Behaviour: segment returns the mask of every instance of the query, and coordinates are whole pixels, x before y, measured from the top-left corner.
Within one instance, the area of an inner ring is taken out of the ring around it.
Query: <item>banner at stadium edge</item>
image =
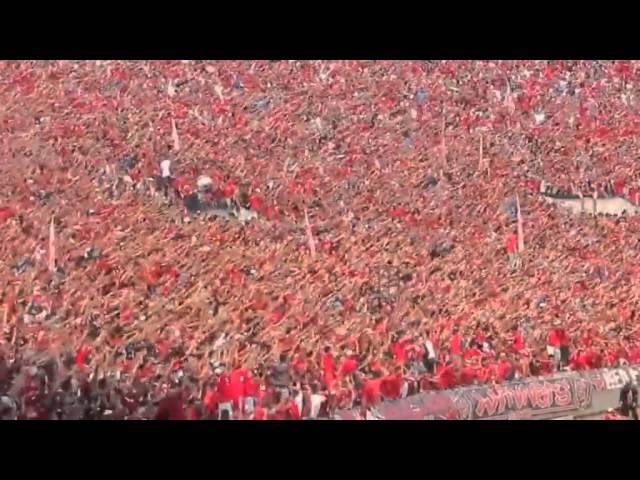
[[[640,367],[622,367],[614,369],[560,373],[545,377],[529,378],[497,385],[472,386],[443,391],[431,391],[394,401],[384,402],[376,408],[375,419],[386,420],[444,420],[449,419],[472,420],[511,419],[537,417],[556,413],[561,417],[563,413],[592,407],[593,393],[619,389],[628,381],[640,382]],[[337,412],[336,419],[347,420],[362,419],[358,409]]]

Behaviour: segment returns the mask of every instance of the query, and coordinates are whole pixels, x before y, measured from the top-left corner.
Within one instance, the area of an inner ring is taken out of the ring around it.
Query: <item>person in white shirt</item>
[[[171,177],[170,166],[171,168],[171,160],[166,159],[160,162],[161,176],[166,179]]]
[[[169,192],[169,188],[172,182],[171,167],[171,160],[167,159],[160,162],[160,175],[155,177],[156,183],[156,187],[157,191],[161,192],[165,199],[168,198]]]
[[[300,385],[298,385],[300,384],[296,385],[292,391],[292,396],[295,403],[298,409],[298,412],[302,412],[304,399],[304,394]]]
[[[423,339],[424,352],[423,361],[425,367],[428,372],[432,374],[435,373],[436,364],[437,360],[436,351],[433,343],[430,338],[430,331],[427,330]]]
[[[311,419],[317,419],[322,405],[326,400],[325,396],[319,393],[319,389],[317,384],[312,384],[311,387],[310,404],[311,402],[309,417]]]

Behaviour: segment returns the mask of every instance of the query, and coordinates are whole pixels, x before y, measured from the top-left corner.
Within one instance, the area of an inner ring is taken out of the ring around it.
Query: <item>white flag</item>
[[[311,254],[312,257],[315,258],[316,251],[315,247],[315,243],[314,239],[313,234],[309,220],[308,215],[306,208],[305,209],[305,219],[307,235],[308,239],[308,243]]]
[[[180,149],[180,143],[178,134],[175,120],[173,118],[172,120],[172,137],[174,149],[175,151],[179,151]]]
[[[505,79],[506,83],[506,89],[504,101],[504,105],[508,108],[510,113],[513,114],[515,111],[515,104],[512,95],[509,79],[507,78]]]

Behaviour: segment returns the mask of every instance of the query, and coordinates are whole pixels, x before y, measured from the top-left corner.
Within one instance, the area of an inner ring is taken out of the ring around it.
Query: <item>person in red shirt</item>
[[[255,409],[253,417],[253,420],[267,420],[268,418],[268,412],[267,410],[264,406],[260,405],[255,408]]]
[[[471,343],[470,348],[464,350],[463,359],[466,361],[471,360],[475,358],[482,357],[483,353],[481,349],[481,344],[478,343],[476,339]]]
[[[380,371],[373,371],[373,378],[365,380],[362,389],[362,403],[363,407],[375,406],[380,402],[381,396],[381,386],[382,380]]]
[[[222,193],[224,197],[228,199],[233,198],[237,190],[237,188],[236,184],[232,181],[228,181],[223,187],[222,189]]]
[[[244,403],[243,399],[244,395],[244,387],[245,379],[251,374],[248,370],[238,365],[230,374],[230,394],[235,409],[240,410],[244,410]]]
[[[407,355],[407,344],[409,340],[406,338],[400,338],[400,334],[398,334],[390,346],[391,353],[398,365],[404,365],[406,361]]]
[[[621,178],[618,178],[613,181],[613,192],[618,196],[624,196],[625,192],[625,180]]]
[[[630,346],[629,355],[628,359],[631,364],[637,364],[640,360],[640,346],[637,342],[633,342]]]
[[[277,405],[275,409],[272,413],[270,418],[273,420],[293,420],[300,419],[300,413],[297,405],[294,398],[289,395],[286,399],[276,391],[274,398],[274,401]]]
[[[403,381],[402,372],[402,367],[397,366],[395,373],[390,374],[383,377],[381,382],[380,389],[383,397],[387,400],[395,400],[401,398],[401,393]]]
[[[571,370],[577,371],[584,370],[589,368],[589,357],[587,352],[583,351],[583,348],[578,348],[576,352],[572,355],[569,362],[569,366]]]
[[[224,370],[224,366],[221,366],[216,369],[217,381],[218,417],[223,419],[223,411],[228,411],[229,418],[231,418],[231,414],[233,410],[234,398],[236,391],[232,386],[231,375]]]
[[[216,409],[218,400],[217,399],[217,394],[214,388],[210,386],[206,388],[203,400],[203,404],[205,408],[206,413],[211,417],[215,414]]]
[[[462,369],[460,377],[460,383],[463,385],[472,385],[477,379],[477,369],[473,367],[470,363],[467,363]]]
[[[278,404],[272,408],[267,408],[267,415],[266,420],[278,421],[282,421],[287,420],[287,414],[288,416],[287,409],[288,407],[286,403],[284,404]]]
[[[488,383],[491,378],[491,370],[488,361],[485,357],[480,360],[480,365],[476,369],[476,378],[478,379],[478,383]]]
[[[263,201],[261,197],[255,194],[253,194],[249,196],[248,201],[250,208],[255,211],[261,211],[263,205]]]
[[[450,341],[450,351],[452,355],[458,356],[462,355],[462,341],[461,337],[459,333],[458,327],[454,327],[452,335]]]
[[[513,326],[513,350],[517,353],[518,353],[522,352],[525,348],[524,336],[517,326]]]
[[[508,257],[509,269],[512,270],[519,268],[520,264],[520,259],[518,251],[518,236],[517,231],[513,231],[506,236],[505,242],[505,246],[507,253]]]
[[[438,385],[441,389],[445,390],[450,389],[456,386],[458,382],[457,376],[451,363],[452,362],[448,362],[440,366],[438,370],[439,370],[437,377]]]
[[[586,348],[590,348],[593,344],[593,328],[589,326],[590,327],[586,327],[585,332],[580,340],[582,346]]]
[[[593,369],[598,368],[597,364],[598,360],[598,356],[597,352],[592,349],[589,349],[585,351],[585,355],[587,363],[587,368],[589,369]]]
[[[335,361],[330,346],[325,346],[324,351],[321,358],[321,362],[323,374],[323,379],[325,384],[327,388],[331,389],[333,385],[336,378],[336,372]]]
[[[345,352],[345,356],[342,360],[339,369],[338,374],[340,378],[348,377],[357,371],[358,367],[358,362],[354,357],[352,352],[348,348]]]
[[[479,326],[475,329],[474,333],[474,337],[475,343],[481,347],[484,342],[485,342],[486,338],[486,334],[484,330],[484,329]]]
[[[301,420],[301,413],[297,404],[294,399],[295,398],[290,397],[286,405],[285,415],[285,419],[290,420]]]
[[[76,366],[79,368],[84,368],[86,360],[89,355],[91,351],[90,347],[85,345],[80,348],[76,356]]]

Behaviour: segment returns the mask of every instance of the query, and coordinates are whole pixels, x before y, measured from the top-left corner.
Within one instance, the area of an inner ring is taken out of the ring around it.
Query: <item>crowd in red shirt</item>
[[[634,153],[640,127],[637,106],[637,61],[526,61],[370,61],[0,62],[0,146],[4,187],[0,192],[3,326],[0,388],[3,416],[26,418],[316,418],[428,390],[504,381],[556,371],[607,367],[640,360],[636,310],[640,222],[635,216],[591,219],[573,216],[540,198],[542,180],[566,192],[622,196],[637,204],[640,185]],[[196,193],[201,176],[210,177],[212,188],[201,198],[224,205],[241,205],[259,218],[246,222],[208,218],[197,211]],[[159,163],[170,160],[170,177],[165,178]]]

